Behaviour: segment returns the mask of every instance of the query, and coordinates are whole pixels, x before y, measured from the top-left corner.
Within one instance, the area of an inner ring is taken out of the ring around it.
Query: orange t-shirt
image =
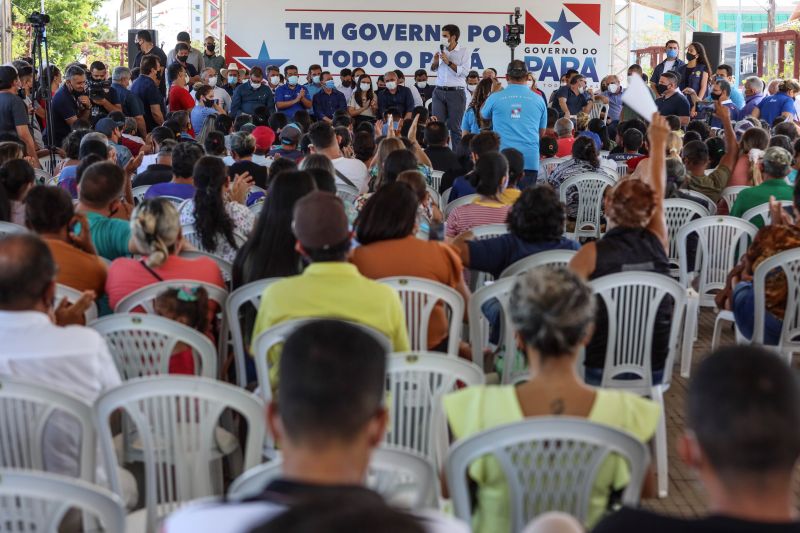
[[[395,276],[410,276],[428,279],[439,282],[455,289],[461,281],[463,266],[458,252],[449,245],[440,242],[420,240],[413,236],[377,242],[356,248],[352,254],[350,260],[364,276],[373,279]],[[448,336],[448,323],[443,305],[440,301],[432,312],[428,330],[428,348],[433,348],[441,344]],[[463,317],[453,317],[455,321]]]
[[[85,252],[66,242],[53,239],[45,239],[58,267],[56,282],[81,291],[93,290],[98,298],[104,294],[107,275],[107,268],[101,259],[96,256]]]

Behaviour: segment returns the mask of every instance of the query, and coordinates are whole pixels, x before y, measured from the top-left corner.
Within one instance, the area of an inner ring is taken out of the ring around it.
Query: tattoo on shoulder
[[[563,399],[558,398],[552,401],[550,405],[551,413],[558,415],[563,414],[565,407],[565,403]]]

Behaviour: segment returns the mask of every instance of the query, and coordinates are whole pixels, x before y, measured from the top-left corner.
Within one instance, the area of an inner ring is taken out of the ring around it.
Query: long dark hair
[[[387,240],[404,238],[412,234],[416,223],[419,203],[417,196],[410,186],[405,183],[393,182],[383,186],[371,196],[362,209],[355,224],[357,228],[357,239],[361,245]]]
[[[487,98],[492,94],[492,89],[494,84],[494,80],[488,78],[480,81],[475,90],[471,103],[468,106],[474,110],[476,121],[480,128],[482,129],[488,126],[488,122],[481,117],[480,111]]]
[[[586,136],[576,138],[572,148],[572,155],[575,160],[579,160],[587,162],[595,169],[600,167],[598,154],[594,140]]]
[[[712,67],[709,62],[707,54],[705,48],[703,44],[699,42],[692,42],[686,47],[690,46],[694,47],[697,53],[697,59],[696,57],[697,64],[702,64],[706,66],[709,71],[710,76]]]
[[[367,100],[368,102],[372,100],[374,96],[374,93],[372,88],[371,79],[369,75],[364,74],[359,77],[355,87],[354,98],[356,105],[362,105],[363,100],[362,98],[363,92],[360,87],[360,84],[363,79],[366,79],[370,81],[370,87],[366,93]]]
[[[204,156],[198,160],[195,165],[193,174],[196,190],[194,198],[194,226],[204,250],[209,251],[215,250],[217,246],[217,238],[221,235],[232,247],[237,248],[234,236],[234,223],[226,212],[222,191],[228,180],[226,167],[222,159],[211,156]]]
[[[281,277],[295,275],[300,273],[301,258],[295,250],[296,240],[292,231],[293,208],[298,200],[316,188],[314,181],[310,174],[304,171],[284,171],[276,176],[270,186],[265,203],[249,239],[238,252],[233,265],[232,280],[234,288],[258,280],[273,277]]]

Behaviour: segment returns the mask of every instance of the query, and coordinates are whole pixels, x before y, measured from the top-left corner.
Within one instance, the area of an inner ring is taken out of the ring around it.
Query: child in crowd
[[[208,329],[209,324],[208,317],[208,295],[206,289],[201,286],[190,287],[185,286],[168,289],[157,296],[154,302],[154,307],[156,314],[190,327],[210,337]],[[175,346],[169,362],[169,374],[195,375],[195,366],[193,350],[184,343],[178,342]]]

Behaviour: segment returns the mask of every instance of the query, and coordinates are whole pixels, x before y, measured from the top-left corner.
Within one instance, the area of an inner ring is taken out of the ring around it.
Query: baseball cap
[[[295,126],[293,124],[289,124],[281,130],[280,136],[280,140],[282,144],[292,145],[298,143],[300,139],[300,130]]]
[[[762,161],[778,167],[790,167],[793,161],[792,155],[784,148],[776,146],[768,147],[762,157]]]
[[[294,209],[292,226],[294,235],[303,247],[312,250],[326,249],[343,243],[350,238],[348,221],[342,200],[332,193],[323,191],[313,191],[296,202]]]
[[[255,138],[256,142],[256,148],[262,150],[268,150],[273,144],[275,140],[275,134],[273,130],[266,126],[259,126],[253,129],[252,134]]]
[[[100,119],[95,126],[95,131],[103,134],[110,138],[114,130],[119,127],[116,122],[112,118],[105,117]]]
[[[745,131],[754,127],[753,123],[748,120],[741,120],[735,123],[734,129],[737,140],[741,140],[741,138]]]

